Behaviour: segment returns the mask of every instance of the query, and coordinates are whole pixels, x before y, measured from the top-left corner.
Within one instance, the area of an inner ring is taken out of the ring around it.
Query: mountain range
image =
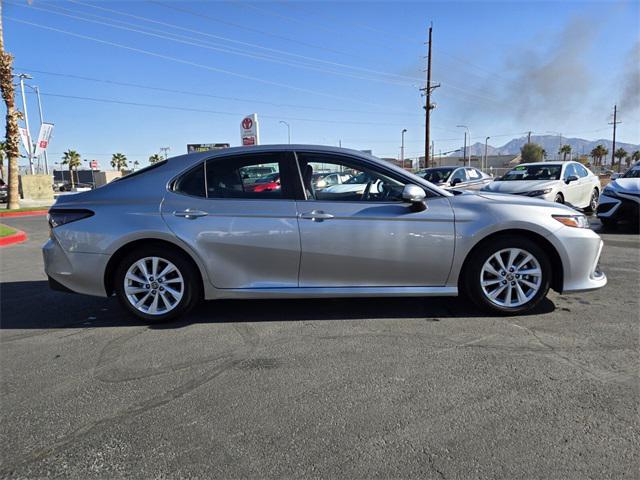
[[[611,152],[612,148],[612,141],[608,139],[590,140],[579,138],[572,138],[562,137],[562,144],[569,144],[572,148],[572,154],[588,155],[597,145],[601,144]],[[498,148],[489,144],[487,148],[488,155],[517,155],[523,145],[527,143],[527,136],[513,139]],[[531,142],[542,146],[548,154],[549,159],[556,158],[560,143],[560,137],[556,135],[531,135]],[[470,146],[471,155],[476,156],[483,156],[485,147],[484,143],[477,142]],[[636,150],[640,150],[640,144],[632,144],[621,142],[616,142],[616,149],[621,147],[630,153]],[[450,156],[461,156],[462,150],[450,154]]]

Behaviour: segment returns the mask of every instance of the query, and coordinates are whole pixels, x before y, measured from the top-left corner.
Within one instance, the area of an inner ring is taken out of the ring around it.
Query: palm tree
[[[63,155],[61,164],[69,165],[68,166],[70,174],[71,187],[73,188],[75,184],[74,183],[73,170],[78,168],[81,164],[82,160],[80,154],[74,150],[67,150]]]
[[[139,163],[136,159],[133,163],[133,169],[135,172],[136,167],[140,164]]]
[[[18,170],[19,148],[19,140],[18,119],[22,115],[15,109],[15,101],[13,79],[13,56],[4,50],[4,45],[2,23],[2,5],[0,2],[0,89],[6,108],[5,145],[4,150],[8,160],[8,190],[7,209],[15,209],[19,208],[19,192],[18,187],[19,183]]]
[[[149,158],[149,163],[153,164],[163,160],[163,157],[159,154],[158,153],[151,155]]]
[[[628,152],[623,148],[622,147],[617,149],[614,153],[614,157],[618,159],[618,173],[620,172],[622,160],[628,156]],[[613,169],[613,164],[612,167]]]
[[[631,155],[626,158],[626,164],[627,168],[629,168],[631,164],[631,162],[635,162],[640,161],[640,150],[635,150]]]
[[[112,155],[111,165],[113,168],[122,172],[123,170],[127,168],[127,159],[125,155],[121,153],[117,153]]]
[[[598,144],[590,153],[590,155],[594,160],[594,166],[601,166],[603,158],[608,155],[608,149],[606,149],[602,144]]]
[[[571,154],[572,148],[569,144],[565,144],[561,146],[558,152],[559,156],[561,153],[563,156],[563,161],[566,161],[567,157],[567,156]]]

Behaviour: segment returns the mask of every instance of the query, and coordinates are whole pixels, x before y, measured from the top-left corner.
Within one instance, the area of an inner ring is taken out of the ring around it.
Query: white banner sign
[[[35,150],[35,156],[37,157],[43,153],[47,149],[53,130],[54,124],[50,123],[42,123],[40,129],[38,139]]]
[[[24,147],[27,153],[31,152],[30,144],[31,146],[30,138],[29,134],[26,128],[22,127],[19,127],[20,136]]]
[[[245,117],[241,122],[241,140],[243,146],[252,145],[259,145],[259,130],[258,119],[257,114],[254,113]]]

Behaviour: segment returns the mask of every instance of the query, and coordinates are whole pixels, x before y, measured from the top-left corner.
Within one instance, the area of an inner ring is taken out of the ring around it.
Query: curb
[[[26,241],[28,237],[23,231],[16,231],[16,233],[0,238],[0,247],[8,246]]]
[[[34,211],[14,212],[10,211],[0,212],[0,218],[7,217],[12,217],[33,216],[46,215],[48,212],[48,210],[32,210]]]

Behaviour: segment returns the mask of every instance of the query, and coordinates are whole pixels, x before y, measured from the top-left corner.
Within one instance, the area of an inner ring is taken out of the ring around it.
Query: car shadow
[[[10,282],[0,283],[0,330],[23,329],[50,329],[148,326],[155,329],[173,329],[199,323],[265,322],[377,319],[423,319],[436,322],[446,318],[484,318],[491,317],[466,300],[454,297],[426,298],[418,297],[399,298],[377,297],[370,298],[242,300],[222,300],[202,302],[194,311],[173,322],[155,324],[134,318],[122,308],[114,297],[104,298],[57,292],[49,289],[46,281]],[[530,316],[548,314],[556,310],[552,300],[544,299],[536,308],[523,315]]]

